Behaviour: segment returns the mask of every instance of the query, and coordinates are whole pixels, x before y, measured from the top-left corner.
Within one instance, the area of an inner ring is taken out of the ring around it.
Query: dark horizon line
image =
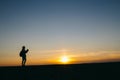
[[[65,64],[44,64],[32,65],[27,65],[24,67],[31,67],[44,66],[63,66],[76,65],[87,65],[94,64],[92,65],[97,64],[112,64],[113,62],[113,64],[117,63],[115,64],[120,63],[120,61],[114,61],[112,62],[99,62],[87,63],[77,63]],[[21,67],[21,65],[18,65],[14,66],[0,66],[0,68],[4,67],[8,68],[6,67]]]

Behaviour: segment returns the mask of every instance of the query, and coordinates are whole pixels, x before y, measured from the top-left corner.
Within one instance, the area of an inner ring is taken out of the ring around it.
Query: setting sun
[[[65,56],[62,56],[60,60],[62,63],[68,63],[70,61],[69,57]]]

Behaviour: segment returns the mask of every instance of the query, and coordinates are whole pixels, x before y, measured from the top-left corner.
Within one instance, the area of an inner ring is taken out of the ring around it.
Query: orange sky
[[[45,51],[41,51],[42,53],[42,55],[38,55],[36,51],[36,54],[33,50],[33,53],[32,51],[28,52],[27,57],[27,65],[39,65],[54,64],[65,64],[61,62],[60,63],[60,59],[62,56],[66,56],[69,57],[70,61],[69,60],[67,64],[85,63],[103,62],[119,61],[120,61],[120,56],[119,51],[108,51],[94,52],[96,53],[92,52],[82,52],[74,53],[72,52],[76,52],[78,51],[73,50],[47,50]],[[17,65],[20,66],[21,64],[21,57],[19,57],[19,53],[15,52],[17,53],[14,53],[14,56],[6,56],[5,58],[3,57],[0,58],[0,66],[13,66]]]

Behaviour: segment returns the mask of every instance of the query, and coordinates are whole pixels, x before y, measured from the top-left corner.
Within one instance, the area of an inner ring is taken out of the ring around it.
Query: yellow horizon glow
[[[57,64],[75,64],[88,63],[92,63],[107,62],[113,62],[120,61],[120,51],[109,51],[104,52],[104,55],[102,51],[97,53],[98,52],[92,53],[89,52],[88,54],[82,53],[78,54],[80,55],[74,54],[73,53],[69,51],[68,53],[67,50],[61,50],[63,51],[57,50],[58,52],[58,54],[53,54],[48,52],[48,51],[45,53],[50,53],[48,54],[45,54],[38,56],[39,55],[38,53],[33,51],[33,52],[31,50],[31,52],[27,54],[27,60],[26,65],[42,65]],[[22,58],[17,55],[19,54],[13,53],[15,55],[10,56],[6,56],[5,58],[0,56],[1,57],[0,60],[0,66],[14,66],[16,65],[21,66],[21,64]],[[34,54],[32,53],[36,53],[36,55],[32,55]],[[48,55],[50,54],[51,54],[52,55]],[[52,52],[54,52],[53,50]],[[108,53],[110,54],[107,54]]]

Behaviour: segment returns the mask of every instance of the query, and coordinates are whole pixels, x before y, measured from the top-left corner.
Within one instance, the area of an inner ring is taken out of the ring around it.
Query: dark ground
[[[120,80],[120,62],[114,62],[112,63],[102,63],[86,64],[80,64],[64,65],[52,65],[38,66],[34,66],[18,67],[0,67],[0,80]]]

